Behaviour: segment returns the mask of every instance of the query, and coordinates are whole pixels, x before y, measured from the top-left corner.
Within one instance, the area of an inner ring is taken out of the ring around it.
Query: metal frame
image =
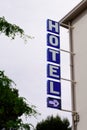
[[[76,97],[75,92],[75,87],[76,83],[74,75],[74,56],[75,54],[73,50],[73,46],[72,33],[72,29],[74,28],[71,24],[71,22],[69,22],[68,25],[63,23],[60,23],[60,25],[66,27],[68,30],[69,28],[69,37],[70,51],[65,50],[61,49],[59,50],[65,52],[70,53],[70,66],[71,80],[63,78],[60,79],[63,80],[71,82],[71,96],[72,104],[71,102],[72,106],[72,110],[70,111],[71,110],[66,110],[62,109],[62,111],[69,112],[73,113],[72,114],[72,130],[77,130],[77,124],[79,121],[79,115],[77,111],[76,113],[76,99],[75,95]]]

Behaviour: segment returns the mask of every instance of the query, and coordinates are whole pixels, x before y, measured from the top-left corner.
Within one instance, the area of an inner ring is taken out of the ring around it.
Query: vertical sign
[[[47,79],[49,78],[49,80],[47,80],[47,91],[47,95],[49,95],[47,98],[47,107],[59,109],[61,109],[61,89],[60,76],[61,78],[60,69],[60,50],[59,52],[60,46],[60,30],[59,23],[55,21],[48,19],[47,22],[47,64],[48,62],[47,67]]]

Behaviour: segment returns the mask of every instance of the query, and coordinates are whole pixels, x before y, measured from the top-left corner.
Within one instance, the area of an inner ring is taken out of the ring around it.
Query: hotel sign
[[[51,20],[48,19],[47,22],[47,96],[48,94],[47,101],[47,107],[61,109],[61,86],[60,79],[61,75],[60,70],[60,50],[59,52],[60,46],[60,30],[59,23],[55,21]]]

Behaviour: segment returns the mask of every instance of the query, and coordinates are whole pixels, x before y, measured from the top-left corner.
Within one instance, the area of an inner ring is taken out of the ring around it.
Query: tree
[[[46,120],[43,120],[36,125],[36,130],[71,130],[71,127],[69,126],[70,124],[68,120],[69,119],[63,119],[63,120],[57,115],[56,117],[50,116],[48,116]]]
[[[10,130],[8,129],[12,128],[16,130],[20,129],[22,130],[24,128],[26,130],[30,130],[30,126],[29,125],[31,124],[23,123],[21,116],[24,115],[27,117],[28,116],[35,116],[37,113],[35,109],[35,106],[31,105],[33,106],[28,105],[25,98],[24,97],[20,97],[17,89],[12,86],[14,84],[15,84],[13,81],[6,76],[5,76],[3,71],[0,71],[0,130],[4,128],[6,130]],[[5,18],[6,17],[0,17],[0,33],[4,33],[7,36],[12,39],[15,39],[15,36],[18,35],[22,38],[23,38],[26,43],[27,39],[28,38],[33,38],[25,34],[23,29],[18,26],[14,24],[9,23]]]
[[[0,71],[0,130],[4,128],[6,130],[10,130],[8,129],[12,128],[16,130],[18,130],[20,128],[22,130],[22,128],[27,129],[25,130],[30,130],[30,128],[29,124],[25,123],[23,123],[21,116],[24,115],[27,117],[28,116],[33,116],[31,115],[35,116],[37,113],[35,109],[35,106],[31,105],[33,106],[28,105],[25,98],[24,97],[20,97],[17,89],[12,86],[14,83],[13,81],[6,76],[5,76],[3,71]],[[0,17],[0,33],[4,33],[7,36],[12,39],[15,39],[15,36],[18,35],[22,38],[23,38],[26,43],[27,39],[28,38],[33,38],[25,34],[23,29],[18,26],[14,24],[9,23],[5,18],[6,17]]]
[[[34,106],[30,106],[26,103],[26,99],[22,97],[20,97],[17,89],[13,87],[14,82],[6,76],[5,75],[3,71],[0,71],[0,130],[3,128],[5,128],[5,130],[9,130],[11,128],[16,128],[14,129],[18,130],[18,128],[22,128],[20,129],[25,128],[27,130],[29,130],[30,126],[29,128],[29,124],[24,124],[21,118],[22,115],[29,116],[36,115],[37,112],[36,111]]]
[[[5,18],[6,17],[0,17],[0,33],[4,33],[4,34],[12,39],[14,39],[16,35],[18,35],[22,38],[23,38],[26,43],[27,39],[28,38],[33,38],[33,37],[26,35],[23,29],[18,26],[14,24],[9,23]]]

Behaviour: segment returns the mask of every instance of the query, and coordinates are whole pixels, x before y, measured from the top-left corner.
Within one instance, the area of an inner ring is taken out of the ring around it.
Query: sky
[[[48,116],[53,114],[54,116],[58,114],[59,115],[63,118],[66,117],[71,121],[71,113],[65,112],[58,110],[47,108],[46,103],[47,94],[46,93],[46,80],[47,82],[46,69],[47,64],[46,53],[47,48],[46,41],[46,37],[47,33],[46,28],[46,23],[47,19],[50,19],[58,22],[61,18],[62,18],[82,0],[65,0],[67,1],[61,0],[30,0],[0,0],[0,17],[4,16],[8,21],[17,25],[24,29],[25,33],[35,38],[29,39],[26,45],[22,39],[18,37],[17,36],[15,40],[12,40],[3,34],[0,35],[0,70],[4,70],[6,75],[10,78],[16,83],[16,87],[19,91],[20,96],[22,96],[26,98],[28,103],[36,106],[38,111],[41,113],[41,116],[38,116],[37,119],[33,118],[29,119],[29,123],[30,121],[34,126],[40,121]],[[68,82],[61,80],[62,97],[62,109],[69,110],[71,110],[71,89],[70,82]],[[61,52],[61,77],[63,78],[70,79],[70,69],[69,54],[65,53],[66,52]],[[61,49],[68,50],[69,50],[69,41],[68,30],[65,29],[61,27],[60,30],[60,43]]]

